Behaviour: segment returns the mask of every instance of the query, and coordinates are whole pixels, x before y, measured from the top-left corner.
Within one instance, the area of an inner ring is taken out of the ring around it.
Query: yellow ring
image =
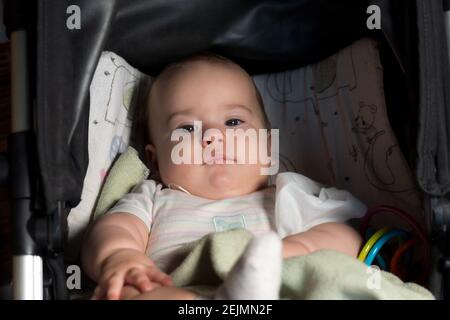
[[[372,248],[375,243],[386,233],[392,228],[388,228],[386,227],[381,229],[374,234],[369,239],[365,244],[360,252],[359,257],[358,255],[358,260],[364,262],[368,254]]]

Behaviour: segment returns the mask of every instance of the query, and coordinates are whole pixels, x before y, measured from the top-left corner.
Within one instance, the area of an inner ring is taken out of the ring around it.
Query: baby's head
[[[173,149],[180,141],[171,141],[172,132],[178,132],[190,136],[192,156],[195,149],[203,150],[216,139],[223,139],[223,156],[217,153],[213,154],[226,159],[230,162],[235,162],[239,153],[245,153],[249,160],[254,150],[246,143],[244,148],[236,149],[238,145],[235,140],[234,157],[229,156],[226,151],[226,129],[256,129],[269,129],[269,125],[259,93],[251,77],[240,67],[231,61],[220,56],[209,54],[203,54],[191,57],[170,65],[161,72],[152,85],[147,103],[147,117],[149,142],[145,148],[153,171],[158,173],[159,180],[167,186],[177,186],[197,196],[209,199],[222,199],[244,195],[255,191],[267,185],[267,176],[261,174],[261,167],[268,167],[259,161],[255,163],[238,164],[240,163],[220,164],[213,160],[199,163],[195,163],[193,155],[191,164],[177,164],[172,160]],[[207,129],[217,128],[222,135],[210,136],[205,134]],[[201,121],[201,133],[198,127],[194,128],[194,121]],[[270,148],[270,141],[266,141],[268,148]]]

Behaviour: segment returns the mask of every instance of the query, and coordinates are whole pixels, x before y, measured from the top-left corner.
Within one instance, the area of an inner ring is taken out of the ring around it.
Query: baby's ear
[[[153,144],[150,143],[145,146],[145,149],[147,157],[151,156],[149,155],[151,154],[155,154],[156,152],[156,150]],[[150,158],[149,159],[150,161]]]

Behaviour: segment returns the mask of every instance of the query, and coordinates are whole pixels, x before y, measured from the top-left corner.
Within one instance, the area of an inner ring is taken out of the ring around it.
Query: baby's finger
[[[156,282],[164,286],[173,286],[173,282],[171,278],[168,275],[157,269],[152,267],[153,268],[148,268],[147,267],[146,272],[149,277],[151,281]]]
[[[144,292],[152,290],[154,286],[152,284],[148,276],[143,270],[138,270],[136,269],[128,273],[125,279],[125,283],[132,285],[136,287],[142,292]]]
[[[120,298],[121,288],[122,290],[124,277],[114,276],[108,280],[107,284],[107,288],[105,296],[106,296],[106,299],[111,300],[116,300]]]
[[[95,289],[91,298],[91,300],[97,300],[101,299],[102,293],[103,291],[101,286],[99,284]]]

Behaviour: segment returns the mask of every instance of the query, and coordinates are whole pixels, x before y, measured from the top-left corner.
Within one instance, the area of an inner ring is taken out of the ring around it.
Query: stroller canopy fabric
[[[364,1],[356,0],[322,0],[280,1],[218,1],[198,0],[182,1],[178,0],[156,1],[135,0],[131,1],[100,0],[92,1],[81,0],[76,1],[44,0],[38,2],[37,120],[38,144],[42,179],[47,211],[56,208],[58,201],[67,201],[72,207],[78,203],[88,162],[87,150],[88,102],[89,85],[102,50],[109,50],[117,53],[143,72],[154,75],[166,64],[176,59],[196,52],[209,50],[228,56],[240,63],[251,73],[271,72],[304,65],[320,60],[359,38],[367,31]],[[78,6],[81,14],[80,29],[71,30],[66,27],[67,7],[74,4]]]

